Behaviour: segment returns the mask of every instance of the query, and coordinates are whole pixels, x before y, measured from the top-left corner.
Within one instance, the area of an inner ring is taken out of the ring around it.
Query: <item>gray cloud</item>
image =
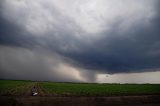
[[[0,59],[1,76],[3,78],[36,79],[63,81],[85,81],[94,82],[97,73],[121,73],[153,71],[160,68],[160,36],[159,38],[160,33],[159,26],[160,28],[159,0],[146,0],[132,1],[126,0],[125,2],[119,1],[89,1],[74,1],[70,0],[70,2],[53,0],[53,1],[46,0],[46,1],[41,0],[37,1],[21,0],[14,0],[12,1],[6,0],[1,1],[0,22],[0,53],[1,61]],[[34,75],[40,73],[38,77]],[[63,73],[71,73],[66,75]]]
[[[101,39],[92,45],[92,46],[88,48],[87,47],[85,52],[80,54],[71,54],[69,55],[81,62],[85,66],[90,68],[95,67],[95,69],[99,68],[103,70],[109,70],[107,71],[112,73],[123,72],[138,72],[145,71],[145,69],[149,69],[154,71],[154,68],[159,68],[160,64],[159,57],[160,59],[160,41],[159,43],[160,37],[159,38],[160,31],[159,29],[160,21],[157,16],[152,22],[152,26],[146,27],[147,26],[142,27],[138,27],[142,24],[138,24],[134,27],[128,31],[122,34],[118,33],[116,27],[117,29],[118,24],[116,24],[113,31],[112,31],[108,33],[106,32],[102,33],[110,36],[105,36]]]
[[[59,81],[84,82],[88,81],[90,82],[94,82],[94,74],[87,75],[87,78],[85,75],[90,73],[89,70],[84,70],[77,67],[77,68],[73,66],[66,62],[66,61],[70,61],[70,60],[57,54],[52,52],[52,53],[40,49],[32,50],[27,49],[18,47],[0,46],[1,51],[0,52],[0,68],[1,72],[0,76],[1,78],[16,79],[27,79],[31,80],[50,81]]]

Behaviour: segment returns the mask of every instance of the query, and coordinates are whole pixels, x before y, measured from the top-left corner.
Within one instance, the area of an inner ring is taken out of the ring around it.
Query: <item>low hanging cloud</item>
[[[12,78],[25,79],[40,80],[63,81],[72,81],[95,82],[97,73],[133,73],[160,70],[160,18],[159,0],[136,0],[132,1],[128,0],[122,1],[124,0],[115,1],[117,0],[93,0],[60,0],[62,1],[54,0],[13,0],[2,0],[0,3],[0,67],[0,78]]]
[[[88,75],[86,78],[85,74],[90,73],[89,70],[85,70],[72,66],[68,63],[65,61],[71,61],[68,59],[63,57],[58,55],[58,54],[52,52],[52,53],[44,51],[45,50],[31,50],[23,48],[18,47],[0,46],[1,51],[0,52],[0,67],[1,73],[0,77],[2,78],[15,79],[28,79],[32,80],[49,81],[61,81],[80,82],[85,82],[89,81],[90,82],[94,82],[94,79],[95,77],[93,73],[90,77]]]

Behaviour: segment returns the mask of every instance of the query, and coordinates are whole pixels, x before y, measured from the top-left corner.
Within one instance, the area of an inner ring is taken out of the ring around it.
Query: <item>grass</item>
[[[26,90],[27,92],[28,90],[32,85],[33,82],[29,81],[17,80],[0,80],[0,95],[21,95],[25,94]]]
[[[160,84],[89,84],[91,83],[87,84],[71,83],[59,83],[45,82],[41,82],[40,84],[41,88],[42,88],[47,91],[51,93],[59,94],[64,95],[74,95],[91,96],[99,96],[122,95],[135,95],[152,94],[160,94]]]
[[[47,94],[53,95],[68,96],[102,96],[121,95],[148,95],[160,94],[160,84],[103,84],[81,83],[65,83],[47,82],[41,82],[27,81],[9,80],[0,80],[0,95],[23,95],[27,92],[30,91],[33,86],[37,85],[40,91],[39,92],[44,95]]]

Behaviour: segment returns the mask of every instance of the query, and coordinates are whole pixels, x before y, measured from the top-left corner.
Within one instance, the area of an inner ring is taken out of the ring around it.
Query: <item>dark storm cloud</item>
[[[150,69],[159,68],[160,64],[160,59],[159,61],[160,55],[160,38],[159,34],[160,34],[158,27],[157,26],[150,29],[139,29],[139,31],[131,33],[126,33],[127,35],[131,35],[131,37],[123,37],[123,35],[120,35],[114,32],[109,34],[113,35],[115,36],[109,37],[103,38],[103,39],[93,45],[95,47],[88,48],[84,53],[80,54],[70,54],[71,57],[78,60],[79,61],[85,66],[89,68],[91,68],[95,67],[95,69],[100,69],[107,70],[112,73],[130,71],[137,71],[141,70],[144,71],[144,69]]]
[[[83,65],[85,67],[97,70],[99,69],[102,70],[108,70],[106,71],[110,73],[127,72],[142,72],[147,70],[154,71],[154,69],[159,69],[160,67],[160,35],[160,29],[159,31],[160,25],[160,21],[159,14],[153,21],[152,19],[152,23],[150,27],[139,27],[143,22],[137,25],[128,31],[122,34],[118,33],[116,29],[118,25],[117,23],[114,27],[114,31],[108,32],[102,34],[110,35],[112,36],[105,36],[100,40],[92,45],[92,47],[86,48],[86,52],[79,54],[70,54],[70,56],[76,60],[81,62]]]
[[[0,39],[0,44],[3,45],[19,46],[22,46],[26,47],[28,45],[32,44],[33,40],[34,42],[34,37],[29,34],[29,33],[19,26],[12,22],[7,21],[9,20],[3,19],[5,18],[1,16],[0,19],[0,36],[1,34]]]
[[[82,82],[86,81],[93,82],[95,81],[95,76],[94,72],[90,73],[88,70],[80,69],[75,70],[75,68],[65,63],[75,64],[73,65],[79,64],[77,63],[76,63],[70,59],[63,57],[63,55],[59,55],[63,52],[71,52],[68,50],[64,50],[60,47],[67,46],[69,46],[78,42],[74,41],[77,39],[71,39],[71,37],[64,37],[68,33],[58,32],[62,35],[61,37],[57,37],[52,34],[48,33],[47,37],[42,36],[37,38],[27,31],[24,28],[1,17],[0,24],[1,29],[0,34],[0,46],[0,78],[9,79],[39,80],[42,81],[57,81]],[[70,72],[66,72],[65,69],[70,70]],[[78,74],[74,76],[75,73]],[[76,78],[77,76],[81,78]]]
[[[95,78],[95,73],[119,73],[138,72],[153,71],[160,68],[160,19],[159,1],[154,0],[154,9],[147,7],[141,10],[141,5],[140,8],[140,13],[137,13],[138,10],[131,11],[121,15],[117,15],[117,9],[111,10],[113,13],[103,16],[99,15],[101,20],[96,19],[101,11],[92,9],[92,5],[88,4],[88,7],[85,7],[86,13],[83,14],[83,8],[72,10],[69,8],[68,10],[62,9],[67,5],[67,9],[69,4],[65,2],[59,2],[50,3],[42,1],[34,1],[30,5],[26,0],[10,2],[6,0],[1,3],[0,20],[0,69],[5,71],[1,71],[1,77],[6,78],[16,78],[52,80],[61,81],[65,80],[72,81],[86,81],[93,82]],[[70,71],[71,77],[63,74]],[[39,77],[34,76],[39,72]],[[9,6],[13,6],[13,10],[11,13],[12,7],[6,7]],[[141,0],[141,4],[143,4],[144,0]],[[147,1],[149,6],[151,1]],[[114,15],[114,17],[109,17],[109,15]],[[101,10],[109,11],[104,8]],[[109,27],[109,30],[103,30]],[[62,7],[58,6],[62,3]],[[31,77],[29,73],[33,73]],[[100,5],[105,4],[105,1]],[[84,3],[82,2],[82,8]],[[123,11],[126,11],[125,7]],[[76,2],[74,8],[76,7]],[[135,7],[130,8],[134,9]],[[129,14],[133,12],[133,14]]]
[[[78,82],[89,81],[91,82],[95,80],[90,81],[90,78],[92,79],[94,75],[88,78],[83,78],[83,75],[80,75],[76,69],[71,67],[67,64],[65,62],[66,59],[61,56],[60,56],[57,54],[52,52],[52,53],[42,50],[35,50],[37,49],[31,50],[19,47],[0,46],[1,51],[0,52],[0,74],[0,78],[9,79],[17,79],[30,80],[49,81],[65,81]],[[67,72],[69,69],[71,71]],[[67,69],[67,71],[66,70],[64,69]]]
[[[158,14],[157,14],[155,18],[151,20],[150,26],[145,26],[143,20],[138,24],[133,27],[126,32],[124,33],[119,33],[118,28],[118,26],[124,21],[122,20],[121,20],[115,23],[113,27],[115,28],[109,32],[104,32],[101,34],[105,36],[103,37],[95,43],[88,47],[84,46],[83,50],[84,49],[85,49],[83,53],[71,53],[66,55],[68,56],[79,62],[83,67],[94,70],[101,70],[106,71],[109,73],[130,72],[135,72],[154,71],[160,68],[160,28],[160,14]],[[160,13],[159,8],[159,6],[157,9],[158,13]]]

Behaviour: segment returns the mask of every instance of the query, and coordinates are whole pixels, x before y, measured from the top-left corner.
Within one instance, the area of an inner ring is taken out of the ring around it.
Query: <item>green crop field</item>
[[[160,84],[105,84],[79,83],[65,83],[47,82],[37,82],[31,81],[5,80],[0,80],[0,95],[30,95],[31,90],[33,86],[36,86],[38,89],[39,95],[43,96],[47,95],[54,96],[103,96],[120,95],[159,95],[160,93]]]
[[[0,80],[0,95],[22,95],[26,93],[26,91],[32,87],[35,82],[29,81],[14,80]]]

